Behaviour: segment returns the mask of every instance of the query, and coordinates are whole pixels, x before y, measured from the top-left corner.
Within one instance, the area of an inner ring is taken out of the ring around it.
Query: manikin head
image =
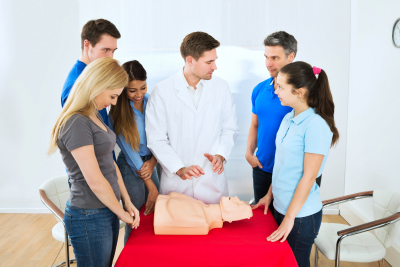
[[[244,219],[248,219],[253,216],[252,210],[250,205],[245,202],[240,200],[237,196],[233,197],[222,197],[220,203],[222,214],[222,219],[229,222],[236,221]]]
[[[207,33],[201,32],[193,32],[185,37],[181,45],[180,50],[182,56],[185,61],[185,70],[190,72],[193,75],[200,79],[211,80],[213,72],[217,69],[216,62],[217,57],[216,48],[220,46],[220,43]]]
[[[90,20],[83,26],[81,36],[81,43],[82,55],[84,59],[88,64],[99,58],[106,57],[113,57],[115,50],[117,50],[117,41],[121,36],[118,30],[114,24],[107,20],[103,19],[99,19],[95,20]]]
[[[265,49],[266,66],[269,72],[271,77],[276,78],[281,68],[293,61],[297,53],[297,42],[295,38],[291,35],[283,31],[278,31],[267,36],[264,41]]]

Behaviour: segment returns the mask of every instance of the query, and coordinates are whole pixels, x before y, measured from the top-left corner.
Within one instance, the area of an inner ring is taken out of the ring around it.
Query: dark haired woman
[[[157,172],[155,168],[156,162],[155,158],[147,147],[147,143],[145,129],[145,111],[148,98],[146,81],[147,77],[146,71],[137,60],[125,62],[122,66],[129,76],[129,84],[124,89],[117,101],[117,104],[110,109],[109,124],[114,130],[117,137],[117,142],[121,150],[117,160],[117,164],[121,172],[127,190],[132,202],[139,210],[145,203],[145,215],[151,214],[154,210],[155,202],[158,196],[159,182]],[[125,244],[131,232],[132,228],[128,226],[125,229],[124,245]]]
[[[327,76],[325,72],[304,62],[294,62],[283,67],[277,77],[278,88],[277,93],[282,105],[292,107],[293,111],[289,113],[284,117],[276,136],[276,145],[275,164],[273,170],[272,184],[267,194],[254,208],[258,208],[261,205],[269,205],[273,195],[273,203],[275,210],[275,219],[280,227],[266,239],[271,242],[287,240],[293,251],[299,267],[311,266],[309,260],[312,246],[320,228],[322,217],[322,203],[320,197],[320,191],[315,181],[322,173],[330,148],[338,141],[339,135],[334,119],[334,105]]]

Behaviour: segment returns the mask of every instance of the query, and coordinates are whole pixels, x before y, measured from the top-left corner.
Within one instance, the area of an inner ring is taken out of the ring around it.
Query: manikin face
[[[296,90],[297,92],[295,95],[293,92],[293,87],[285,82],[287,81],[286,74],[280,73],[279,72],[277,79],[277,88],[275,92],[278,96],[281,102],[282,107],[283,106],[288,106],[292,107],[296,106],[299,102],[300,100],[301,94],[304,90],[300,88],[300,89]]]
[[[132,80],[134,81],[129,82],[127,90],[127,98],[135,103],[141,102],[143,101],[143,97],[147,92],[147,86],[146,81],[136,80]]]
[[[201,79],[208,80],[210,80],[214,71],[217,70],[216,62],[217,56],[216,49],[211,49],[213,50],[203,52],[202,56],[197,60],[196,60],[190,56],[188,56],[186,60],[189,65],[190,69],[193,74],[194,75]]]
[[[93,47],[89,41],[87,40],[84,41],[84,52],[88,57],[90,62],[92,62],[97,59],[99,58],[106,57],[113,57],[114,53],[117,49],[117,39],[107,34],[103,34],[100,39],[98,43]]]
[[[266,66],[269,72],[271,77],[277,77],[278,74],[281,68],[282,68],[289,63],[293,61],[294,57],[294,53],[289,54],[287,58],[284,52],[284,49],[280,46],[265,46],[265,51],[264,55],[266,59]]]
[[[103,110],[101,109],[106,108],[111,105],[116,105],[117,100],[118,96],[122,93],[123,89],[124,88],[121,88],[117,89],[107,89],[97,96],[95,98],[98,108],[98,110]]]
[[[230,197],[222,197],[220,202],[222,214],[222,217],[224,221],[230,221],[228,222],[235,221],[244,219],[248,219],[253,216],[252,210],[250,205],[245,202],[240,200],[237,196],[236,196],[232,198]]]

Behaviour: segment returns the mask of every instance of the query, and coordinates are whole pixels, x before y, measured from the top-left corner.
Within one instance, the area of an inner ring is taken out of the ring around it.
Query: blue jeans
[[[257,204],[261,198],[262,198],[267,194],[269,189],[272,182],[272,173],[271,173],[264,171],[257,166],[257,167],[253,168],[253,184],[255,203]],[[273,199],[272,199],[269,208],[273,215],[274,214]]]
[[[133,172],[131,168],[128,164],[126,160],[125,156],[121,150],[117,160],[117,164],[119,168],[126,188],[132,203],[139,211],[147,201],[148,193],[149,193],[147,188],[143,181],[137,174]],[[158,190],[159,190],[159,181],[157,173],[156,168],[154,168],[151,178]],[[125,225],[125,229],[124,244],[126,244],[132,229],[129,225]],[[146,156],[142,158],[144,162],[150,159],[152,156]]]
[[[287,240],[293,252],[299,267],[310,267],[310,257],[312,246],[320,228],[322,219],[322,208],[320,211],[312,215],[295,219],[293,228],[289,235],[288,234]],[[280,226],[285,216],[281,214],[275,210],[275,219]]]
[[[64,221],[77,261],[77,267],[111,267],[117,244],[119,231],[119,219],[109,208],[87,209],[83,209],[72,206],[67,201],[67,204],[64,215]]]

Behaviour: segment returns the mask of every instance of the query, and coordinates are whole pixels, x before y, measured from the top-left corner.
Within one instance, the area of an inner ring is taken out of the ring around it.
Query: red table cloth
[[[154,213],[145,217],[142,208],[140,225],[137,229],[133,229],[129,238],[116,263],[115,267],[136,266],[199,266],[203,267],[214,266],[249,266],[253,267],[262,266],[287,267],[298,266],[294,256],[289,245],[286,241],[282,243],[278,241],[273,243],[266,240],[269,235],[279,227],[269,211],[265,216],[262,208],[253,210],[253,217],[243,220],[230,223],[225,221],[222,229],[214,229],[210,231],[208,235],[198,236],[189,236],[155,235],[153,225]]]

